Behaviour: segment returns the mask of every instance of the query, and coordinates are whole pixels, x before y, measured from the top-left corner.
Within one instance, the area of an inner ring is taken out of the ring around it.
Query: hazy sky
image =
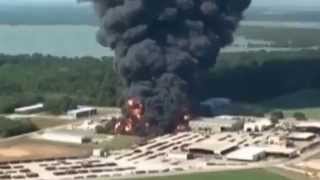
[[[278,5],[276,4],[281,5],[289,6],[288,5],[298,6],[302,4],[302,6],[320,6],[320,0],[253,0],[253,4],[254,6],[265,5],[267,6]],[[32,3],[38,4],[43,3],[74,3],[77,1],[75,0],[0,0],[0,3],[2,3],[19,4]]]

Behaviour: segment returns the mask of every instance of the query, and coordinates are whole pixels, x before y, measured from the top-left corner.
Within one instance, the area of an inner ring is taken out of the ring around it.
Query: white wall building
[[[81,107],[81,108],[73,110],[71,110],[67,112],[67,116],[71,119],[76,119],[83,118],[87,117],[94,116],[97,114],[97,109],[93,107]]]
[[[251,120],[247,122],[244,125],[244,129],[242,129],[246,132],[261,132],[266,130],[273,126],[273,124],[270,119],[262,118],[264,119],[261,119]]]
[[[184,161],[189,159],[189,154],[185,152],[182,152],[175,151],[171,152],[168,152],[166,158],[170,160],[177,160]]]
[[[204,132],[209,134],[213,133],[229,131],[234,131],[241,130],[243,127],[243,121],[239,119],[235,118],[231,116],[218,116],[220,117],[210,118],[204,118],[206,117],[201,118],[198,120],[190,121],[190,124],[189,124],[193,132]]]
[[[231,153],[226,156],[226,158],[230,160],[247,161],[257,161],[261,160],[266,157],[266,154],[264,149],[259,147],[245,147],[243,148],[238,150]]]

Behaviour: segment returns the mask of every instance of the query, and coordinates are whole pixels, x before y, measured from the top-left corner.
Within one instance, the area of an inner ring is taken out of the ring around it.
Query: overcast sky
[[[262,5],[267,6],[279,5],[286,6],[290,5],[297,6],[301,5],[304,6],[320,6],[320,0],[251,0],[253,1],[253,5],[256,6]],[[36,3],[34,4],[53,3],[74,3],[77,1],[75,0],[0,0],[0,4],[2,3],[17,4]]]

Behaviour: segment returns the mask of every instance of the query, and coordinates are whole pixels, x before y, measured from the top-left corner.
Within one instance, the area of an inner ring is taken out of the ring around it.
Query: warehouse
[[[236,149],[237,149],[238,145],[238,144],[234,142],[232,143],[228,141],[221,141],[211,138],[204,141],[191,145],[188,149],[191,154],[197,155],[201,154],[208,155],[223,155]]]
[[[178,160],[182,161],[192,159],[192,157],[189,153],[177,151],[171,151],[173,152],[169,152],[166,154],[166,158],[170,160]]]
[[[190,126],[193,132],[197,132],[209,134],[221,132],[236,131],[241,130],[243,126],[243,121],[236,118],[231,117],[227,116],[218,116],[220,117],[212,118],[201,118],[198,120],[192,121],[190,122]]]
[[[268,145],[270,146],[263,147],[267,155],[279,156],[290,157],[288,158],[293,158],[297,156],[298,156],[298,150],[294,148],[290,148],[282,146],[272,145]]]
[[[97,109],[93,107],[81,107],[81,108],[73,110],[71,110],[67,112],[67,116],[72,119],[76,119],[89,117],[92,116],[97,115]]]
[[[295,127],[297,130],[306,131],[318,132],[320,129],[320,122],[318,121],[307,121],[305,122],[300,122],[296,124],[295,123]]]
[[[258,161],[264,159],[266,156],[265,150],[263,148],[257,147],[245,147],[238,150],[227,155],[226,158],[229,160],[246,161]]]
[[[259,119],[255,120],[249,121],[244,124],[244,129],[242,129],[246,132],[261,132],[266,130],[272,127],[273,125],[273,124],[270,119]]]
[[[305,132],[293,132],[295,133],[291,133],[288,137],[289,139],[297,141],[309,141],[315,138],[317,136],[313,133]]]
[[[69,130],[51,130],[44,132],[41,136],[42,139],[52,141],[65,143],[80,144],[88,143],[92,141],[93,133],[85,131]]]
[[[40,111],[44,109],[44,104],[42,103],[37,103],[39,104],[35,104],[30,106],[21,107],[17,108],[14,110],[16,112],[14,113],[25,114],[35,113]]]

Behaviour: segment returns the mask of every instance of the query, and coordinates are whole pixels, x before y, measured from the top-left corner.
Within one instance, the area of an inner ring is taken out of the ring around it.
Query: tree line
[[[21,55],[13,56],[1,54],[0,57],[0,113],[9,113],[13,111],[14,107],[29,105],[38,102],[45,102],[47,109],[53,113],[60,113],[73,107],[78,104],[88,104],[106,106],[112,106],[116,105],[121,86],[120,80],[113,70],[113,64],[111,58],[107,57],[100,58],[82,57],[69,58],[65,57],[56,57],[48,55],[35,54],[31,55]]]
[[[96,58],[90,57],[76,57],[72,58],[51,56],[38,54],[28,55],[16,55],[16,56],[0,54],[0,113],[11,113],[15,107],[27,105],[38,102],[43,102],[47,105],[47,110],[53,113],[61,113],[80,104],[85,104],[103,106],[115,106],[121,94],[123,88],[120,79],[114,71],[111,57]],[[216,66],[211,68],[207,81],[205,91],[202,97],[203,100],[211,97],[225,97],[242,102],[255,102],[263,101],[278,96],[305,89],[320,89],[320,51],[311,51],[289,52],[266,52],[266,51],[242,53],[230,53],[221,55]]]

